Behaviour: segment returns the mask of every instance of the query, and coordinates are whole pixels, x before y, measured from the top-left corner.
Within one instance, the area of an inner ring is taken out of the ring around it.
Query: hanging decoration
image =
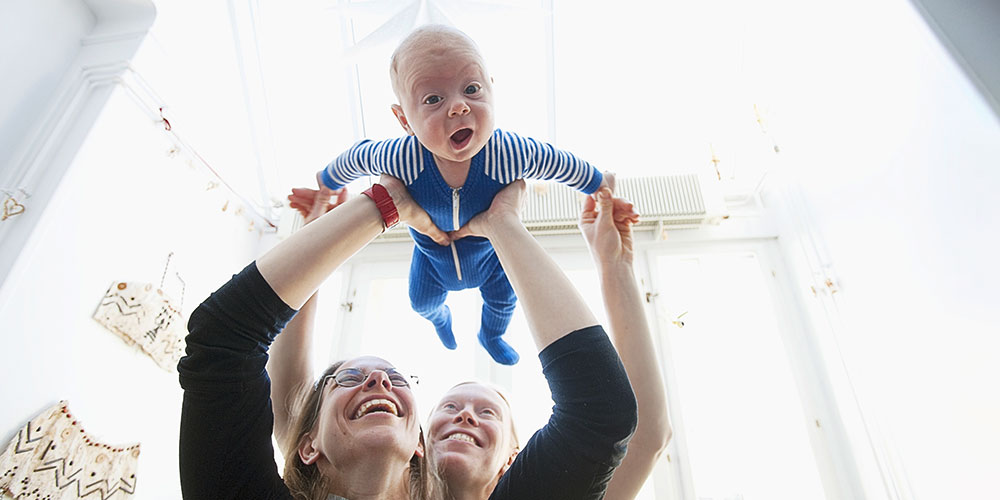
[[[5,221],[10,218],[24,213],[26,208],[22,202],[31,196],[22,188],[19,188],[17,191],[21,194],[16,195],[13,191],[5,189],[0,189],[3,194],[2,214],[0,212],[0,222]]]
[[[715,172],[717,176],[717,180],[722,180],[721,172],[719,168],[719,164],[721,161],[716,153],[714,146],[711,142],[709,145],[711,153],[711,160],[710,160],[713,165]]]
[[[172,373],[176,371],[176,366],[185,349],[184,338],[186,334],[185,322],[181,310],[183,302],[184,283],[179,274],[175,273],[182,286],[180,302],[175,304],[162,288],[173,252],[168,255],[167,263],[159,287],[154,287],[153,283],[137,282],[116,282],[111,284],[92,317],[109,330],[117,334],[128,344],[137,346],[154,360],[162,368]]]
[[[766,113],[762,113],[758,105],[754,103],[753,107],[755,118],[755,120],[759,127],[762,134],[768,138],[771,143],[773,152],[776,153],[780,153],[780,148],[778,144],[771,135],[768,129],[765,117]]]
[[[86,433],[78,420],[68,409],[67,402],[61,401],[28,422],[9,443],[0,458],[0,494],[21,500],[94,499],[106,500],[131,498],[136,489],[136,476],[140,444],[118,448],[100,443]]]
[[[676,316],[676,318],[672,320],[671,321],[672,324],[679,328],[683,328],[685,326],[685,322],[681,319],[689,312],[686,311]]]
[[[230,205],[230,201],[244,209],[234,214],[246,220],[249,231],[258,231],[262,233],[277,231],[277,227],[270,216],[261,214],[258,208],[267,212],[281,205],[259,207],[242,195],[220,175],[218,171],[177,133],[178,126],[167,117],[167,108],[161,99],[135,69],[129,66],[116,81],[136,103],[140,109],[150,117],[170,139],[172,145],[166,152],[167,157],[182,160],[191,168],[195,168],[207,178],[204,192],[214,192],[212,196],[225,196],[224,213]]]

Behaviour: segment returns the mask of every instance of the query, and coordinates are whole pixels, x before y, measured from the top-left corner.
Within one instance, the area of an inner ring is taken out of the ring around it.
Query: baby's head
[[[469,160],[486,144],[494,129],[492,82],[477,46],[468,36],[455,28],[439,25],[428,25],[416,29],[402,41],[393,54],[390,70],[391,83],[398,102],[391,108],[407,134],[413,135],[441,161],[461,163]]]

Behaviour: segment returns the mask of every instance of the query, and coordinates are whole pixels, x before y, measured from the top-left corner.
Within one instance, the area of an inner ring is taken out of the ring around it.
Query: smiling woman
[[[361,357],[332,364],[301,401],[283,445],[287,458],[283,477],[290,490],[306,493],[305,498],[325,498],[327,491],[350,491],[350,485],[335,484],[341,475],[329,471],[346,472],[346,477],[361,477],[364,470],[383,470],[376,464],[369,463],[373,459],[380,462],[395,457],[396,462],[409,464],[408,494],[410,498],[427,498],[432,488],[433,477],[424,459],[423,438],[416,415],[415,403],[407,378],[395,370],[389,362],[375,357]]]
[[[446,393],[431,414],[428,426],[428,435],[436,467],[446,484],[451,497],[460,491],[480,491],[477,498],[487,498],[518,455],[519,443],[514,426],[510,407],[507,400],[498,389],[476,382],[466,382],[457,385]]]

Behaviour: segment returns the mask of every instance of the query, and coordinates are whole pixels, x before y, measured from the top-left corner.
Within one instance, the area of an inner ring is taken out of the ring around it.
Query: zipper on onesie
[[[460,197],[459,192],[461,188],[452,188],[453,194],[452,198],[453,204],[453,230],[459,230],[459,217]],[[461,282],[462,276],[458,253],[454,242],[452,242],[451,247],[457,275],[457,279]]]

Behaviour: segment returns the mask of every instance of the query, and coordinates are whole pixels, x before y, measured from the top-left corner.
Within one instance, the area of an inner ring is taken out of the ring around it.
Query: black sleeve
[[[636,427],[637,410],[635,397],[620,359],[602,327],[598,325],[571,333],[549,345],[539,355],[555,406],[547,424],[532,436],[490,496],[491,500],[570,499],[575,500],[602,499],[615,469],[625,455],[627,443]]]
[[[277,471],[272,444],[273,416],[270,398],[270,382],[265,370],[268,346],[296,312],[279,298],[259,273],[255,263],[251,263],[194,310],[189,318],[186,355],[178,363],[180,384],[184,390],[180,434],[180,475],[184,499],[291,498]]]

